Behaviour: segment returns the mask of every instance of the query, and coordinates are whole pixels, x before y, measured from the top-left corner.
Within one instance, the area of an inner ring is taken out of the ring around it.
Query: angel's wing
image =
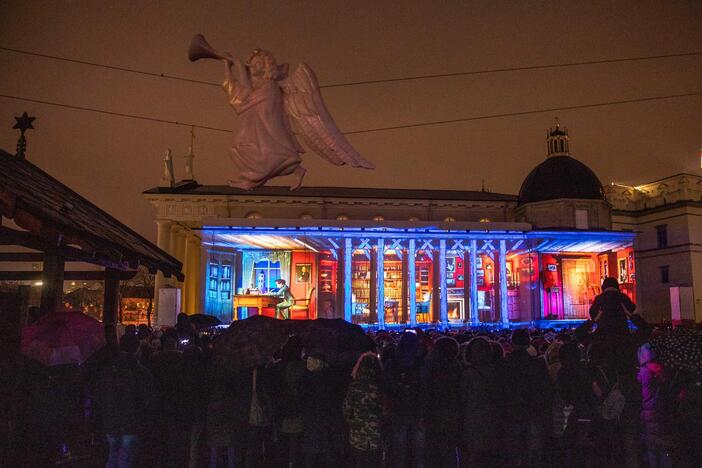
[[[301,63],[289,77],[279,82],[283,90],[285,111],[291,119],[305,142],[312,150],[330,162],[336,165],[348,164],[354,167],[373,169],[374,165],[361,156],[351,145],[335,124],[322,99],[315,74],[306,64]]]

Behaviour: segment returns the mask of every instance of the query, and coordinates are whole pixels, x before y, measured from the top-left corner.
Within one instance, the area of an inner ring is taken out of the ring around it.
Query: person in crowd
[[[623,397],[621,375],[616,365],[616,350],[619,345],[608,339],[596,335],[588,350],[589,366],[593,379],[592,388],[597,401],[596,415],[593,421],[592,441],[595,448],[590,455],[595,461],[596,466],[613,465],[621,465],[621,443],[619,431],[620,420],[623,409],[622,401]]]
[[[562,466],[585,467],[590,466],[593,460],[591,456],[593,445],[591,436],[593,429],[593,422],[596,416],[597,401],[592,389],[594,380],[591,373],[582,359],[582,353],[576,342],[570,342],[561,346],[559,350],[559,359],[561,366],[556,376],[556,390],[557,402],[554,406],[554,426],[552,430],[553,442],[557,446],[552,452],[562,460]]]
[[[602,287],[602,293],[596,297],[591,306],[589,312],[592,321],[597,324],[597,334],[602,338],[607,337],[615,339],[629,335],[628,319],[635,309],[635,304],[624,294],[619,289],[619,285],[617,279],[612,277],[608,277],[603,280]]]
[[[155,382],[150,372],[139,364],[135,356],[140,343],[134,334],[121,341],[121,353],[115,350],[109,354],[106,364],[98,371],[94,388],[93,401],[109,446],[106,468],[130,468],[136,466],[137,452],[137,445],[148,427],[152,409],[154,406],[156,394]]]
[[[204,434],[209,391],[207,365],[202,352],[198,346],[189,346],[184,349],[182,357],[183,373],[181,385],[183,421],[187,431],[189,427],[189,468],[197,468],[200,455],[201,440]]]
[[[36,361],[21,356],[19,373],[14,375],[14,391],[3,396],[5,413],[0,417],[6,424],[0,434],[9,438],[0,438],[0,466],[52,466],[66,462],[73,456],[80,454],[84,441],[82,434],[85,425],[86,395],[84,367],[73,365],[46,366]],[[13,441],[8,439],[14,434],[18,438]],[[11,376],[3,375],[6,380]]]
[[[456,467],[457,449],[461,440],[460,433],[462,423],[461,396],[457,391],[460,387],[462,369],[458,358],[459,344],[453,337],[443,336],[436,341],[428,360],[428,370],[429,378],[425,396],[426,402],[426,411],[425,415],[426,427],[427,460],[431,460],[432,466],[439,467]]]
[[[156,380],[158,400],[158,416],[156,420],[158,439],[165,449],[164,455],[155,461],[165,467],[178,467],[187,465],[186,456],[190,430],[189,421],[185,409],[187,397],[183,391],[185,375],[186,375],[182,352],[177,349],[179,336],[174,329],[165,331],[161,338],[161,350],[153,354],[150,360],[150,369]]]
[[[554,340],[545,348],[545,352],[543,354],[551,380],[555,383],[558,373],[562,366],[560,359],[560,349],[563,343],[560,341]]]
[[[299,338],[293,335],[289,337],[281,351],[281,360],[273,365],[270,371],[272,381],[274,382],[272,399],[277,420],[277,426],[280,442],[280,454],[288,464],[295,465],[300,458],[302,438],[304,429],[302,408],[303,402],[302,398],[303,382],[304,376],[307,371],[306,362],[302,360],[302,344]]]
[[[155,350],[152,344],[153,334],[151,328],[144,324],[140,324],[137,328],[137,338],[139,339],[140,345],[138,355],[140,364],[148,368],[150,364],[150,359]]]
[[[303,444],[303,451],[305,455],[305,466],[309,468],[335,466],[342,455],[345,441],[342,435],[344,431],[344,422],[341,408],[347,383],[346,379],[340,370],[329,366],[323,354],[312,354],[306,358],[307,372],[304,377],[302,389],[304,437]]]
[[[653,328],[638,313],[631,313],[630,319],[635,328],[620,336],[604,333],[592,332],[594,322],[588,320],[574,330],[574,335],[578,343],[585,347],[588,362],[593,374],[594,388],[603,404],[616,384],[617,392],[621,392],[624,402],[623,409],[614,418],[606,419],[598,416],[593,423],[598,429],[594,431],[593,439],[599,448],[595,455],[602,458],[604,464],[609,462],[628,467],[637,467],[643,464],[641,457],[642,450],[640,434],[641,389],[637,377],[638,368],[637,349],[649,340]]]
[[[425,395],[428,377],[424,350],[420,343],[420,337],[415,333],[407,331],[400,336],[394,358],[388,361],[383,371],[383,378],[384,390],[387,396],[389,404],[389,437],[391,438],[390,451],[391,466],[404,468],[408,462],[413,462],[416,467],[424,467],[424,454],[426,433],[424,405],[427,401]]]
[[[638,351],[639,370],[638,379],[641,385],[642,397],[641,418],[643,439],[645,444],[647,464],[648,468],[667,468],[672,467],[673,435],[673,421],[675,396],[671,381],[662,364],[656,360],[655,355],[649,345],[642,345]]]
[[[677,370],[671,377],[674,383],[674,388],[678,389],[678,399],[673,416],[674,429],[674,440],[676,449],[674,466],[689,467],[696,467],[702,459],[702,370],[695,371],[689,370]]]
[[[190,320],[189,316],[184,313],[179,313],[177,316],[177,321],[175,326],[175,330],[178,336],[178,344],[179,348],[184,348],[191,345],[202,347],[202,344],[196,327]]]
[[[494,358],[494,352],[488,340],[483,337],[477,337],[461,346],[461,359],[463,366],[459,394],[461,398],[463,423],[462,434],[462,439],[461,467],[475,467],[496,466],[499,460],[497,439],[500,431],[499,421],[497,417],[497,400],[498,391],[497,368]]]
[[[281,384],[279,368],[268,369],[263,365],[248,369],[246,376],[249,383],[243,387],[245,391],[239,399],[246,403],[246,412],[248,419],[246,449],[246,467],[289,466],[289,455],[292,450],[297,454],[298,446],[291,446],[289,437],[285,437],[282,444],[278,444],[278,454],[274,451],[273,438],[282,436],[277,431],[282,424],[276,425],[275,404],[276,396],[285,392],[277,393]],[[291,424],[285,428],[292,426],[299,428],[302,424]],[[288,349],[289,354],[295,353]],[[296,432],[297,437],[302,434]],[[295,374],[294,370],[291,374]]]
[[[532,466],[541,459],[545,435],[551,423],[553,390],[544,359],[537,357],[532,357],[527,350],[530,345],[529,331],[525,329],[517,329],[512,334],[511,340],[512,352],[505,358],[501,368],[501,387],[503,395],[500,401],[502,418],[505,424],[505,434],[508,440],[504,451],[505,461],[513,466]]]
[[[376,354],[368,352],[361,355],[357,361],[352,373],[353,380],[349,386],[346,396],[343,402],[343,414],[349,428],[349,442],[352,452],[353,466],[359,468],[381,467],[381,431],[383,407],[381,389],[381,380],[382,370],[380,362]]]
[[[243,466],[245,445],[248,435],[250,400],[251,393],[248,384],[249,371],[233,371],[222,362],[216,361],[210,364],[208,379],[210,390],[206,412],[205,432],[210,454],[209,468],[225,467],[230,468]],[[190,460],[193,460],[193,452],[191,452]]]
[[[124,328],[124,332],[122,336],[121,336],[119,340],[119,345],[121,349],[122,346],[122,342],[125,340],[130,340],[134,337],[137,337],[137,329],[135,325],[131,324],[129,324]]]

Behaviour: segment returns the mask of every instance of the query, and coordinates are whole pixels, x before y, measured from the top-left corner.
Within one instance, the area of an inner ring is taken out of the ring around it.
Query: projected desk
[[[243,318],[238,309],[243,308],[247,308],[246,316],[261,314],[264,308],[271,308],[275,309],[275,305],[282,299],[278,297],[270,295],[235,295],[234,298],[233,305],[236,316],[238,319]],[[249,309],[256,309],[256,313],[249,313]],[[271,316],[275,315],[274,310]]]

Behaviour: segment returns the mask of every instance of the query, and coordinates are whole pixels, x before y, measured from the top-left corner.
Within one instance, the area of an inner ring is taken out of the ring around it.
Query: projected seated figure
[[[272,294],[282,299],[276,306],[276,318],[282,318],[286,320],[290,318],[290,307],[294,304],[295,300],[288,287],[285,280],[280,278],[275,281],[278,290]]]

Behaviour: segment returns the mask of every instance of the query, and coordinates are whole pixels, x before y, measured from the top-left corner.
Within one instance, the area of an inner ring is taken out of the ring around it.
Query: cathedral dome
[[[528,203],[559,199],[585,199],[600,200],[604,199],[602,184],[594,172],[584,164],[569,155],[568,129],[561,129],[557,122],[554,128],[547,130],[547,137],[548,156],[546,160],[534,168],[525,179],[520,189],[518,200],[519,206]]]
[[[531,171],[524,181],[520,189],[518,200],[519,205],[534,202],[558,199],[603,199],[603,186],[593,171],[584,164],[569,156],[551,156]]]

